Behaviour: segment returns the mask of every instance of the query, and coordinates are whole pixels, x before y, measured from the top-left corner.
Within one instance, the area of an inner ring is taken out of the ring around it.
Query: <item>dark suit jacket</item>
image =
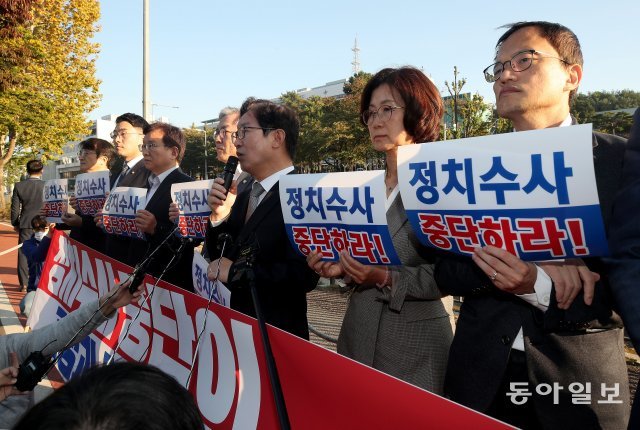
[[[455,401],[482,412],[486,412],[497,392],[506,369],[512,344],[520,328],[523,329],[529,377],[529,391],[543,426],[552,428],[622,428],[628,416],[628,383],[620,318],[613,310],[606,268],[601,258],[588,258],[584,260],[591,270],[601,273],[601,280],[596,287],[596,295],[593,306],[585,306],[582,295],[576,298],[568,311],[558,310],[553,289],[549,309],[544,313],[515,296],[499,291],[469,258],[449,256],[437,263],[435,275],[438,286],[448,294],[465,296],[450,353],[445,383],[445,394]],[[617,137],[594,132],[594,162],[598,191],[605,227],[610,224],[614,193],[620,186],[625,140]],[[594,397],[589,407],[573,405],[568,387],[573,382],[592,382]],[[619,384],[621,405],[598,404],[595,398],[599,393],[602,382],[608,385]],[[565,388],[560,393],[559,404],[553,405],[553,396],[537,396],[534,391],[537,384],[558,382]]]
[[[614,295],[626,328],[636,350],[640,352],[640,210],[640,108],[634,113],[634,122],[624,158],[623,181],[622,187],[615,199],[609,237],[609,242],[611,254],[609,278]],[[633,405],[632,416],[628,429],[640,427],[640,402],[637,395]]]
[[[279,183],[276,183],[259,204],[252,216],[245,225],[244,221],[249,201],[250,189],[246,189],[238,196],[227,221],[212,229],[206,241],[211,259],[219,258],[220,253],[215,246],[220,233],[229,233],[234,240],[233,245],[225,250],[224,256],[235,262],[230,269],[229,279],[233,280],[242,268],[240,252],[249,245],[256,244],[254,269],[256,286],[261,306],[266,322],[300,337],[308,339],[307,310],[306,293],[316,287],[318,277],[308,266],[305,259],[293,249],[286,234],[280,202]],[[246,280],[230,283],[231,295],[231,308],[254,317],[255,313],[250,291]]]
[[[250,190],[254,181],[254,178],[248,173],[243,171],[238,177],[237,182],[237,194],[239,195],[245,191]]]
[[[31,220],[39,213],[43,203],[43,194],[44,182],[39,178],[28,178],[15,184],[12,196],[11,207],[11,224],[22,229],[31,229]]]
[[[122,262],[129,264],[129,248],[132,239],[112,234],[105,234],[104,253],[110,257]],[[123,179],[119,182],[117,186],[121,186],[143,188],[148,188],[148,178],[151,172],[144,166],[144,161],[140,160],[127,173]],[[115,181],[120,174],[113,173],[111,176],[111,184],[112,190]]]
[[[146,235],[147,240],[131,239],[127,261],[132,266],[143,260],[145,256],[156,248],[175,227],[174,223],[169,220],[169,207],[172,201],[170,193],[171,185],[176,183],[190,182],[194,179],[185,174],[178,168],[171,172],[160,184],[158,188],[144,208],[155,216],[157,223],[154,235]],[[189,291],[194,291],[191,270],[194,251],[194,242],[188,242],[183,248],[181,256],[163,276],[164,280]],[[182,242],[174,235],[156,254],[147,272],[158,277],[168,265],[175,251],[179,249]]]
[[[127,173],[123,179],[116,186],[122,186],[144,188],[148,188],[148,178],[151,173],[145,166],[143,160],[141,160],[132,167]],[[119,174],[111,174],[111,183],[112,187]]]

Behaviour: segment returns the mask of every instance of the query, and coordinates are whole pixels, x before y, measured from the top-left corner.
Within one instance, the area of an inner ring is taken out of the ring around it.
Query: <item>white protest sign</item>
[[[531,261],[608,254],[594,173],[591,125],[574,126],[479,137],[442,142],[402,146],[398,151],[398,171],[400,190],[408,218],[420,241],[426,245],[464,254],[471,254],[474,248],[486,245],[501,247],[525,260]]]
[[[135,223],[135,219],[136,211],[144,208],[146,204],[146,196],[147,190],[143,188],[127,187],[116,187],[110,194],[106,200],[103,208],[102,215],[103,228],[108,234],[112,234],[135,238],[144,239],[145,237],[144,233],[138,229]]]
[[[47,221],[53,223],[62,223],[61,216],[68,211],[69,184],[67,179],[46,180],[45,182],[43,190],[43,204]]]
[[[227,287],[218,280],[214,281],[209,280],[207,276],[207,269],[209,264],[200,253],[196,252],[193,259],[192,266],[192,273],[194,289],[196,293],[207,299],[212,296],[212,301],[223,306],[230,307],[230,299],[231,293]],[[214,263],[214,274],[217,268]]]
[[[201,180],[192,182],[176,183],[171,185],[171,197],[173,202],[177,204],[180,214],[178,220],[179,229],[177,234],[182,237],[188,237],[201,239],[205,237],[210,214],[211,210],[207,203],[207,197],[214,181],[212,180]]]
[[[109,175],[109,171],[99,171],[88,173],[80,174],[76,177],[75,190],[75,195],[79,211],[78,212],[83,215],[94,215],[101,210],[106,199],[106,195],[110,190]]]
[[[320,174],[286,175],[281,178],[279,187],[281,203],[287,234],[294,248],[304,255],[314,250],[322,254],[324,260],[337,261],[341,251],[346,250],[352,256],[363,264],[388,265],[396,265],[400,263],[392,243],[387,225],[385,204],[386,198],[383,171],[363,171]]]

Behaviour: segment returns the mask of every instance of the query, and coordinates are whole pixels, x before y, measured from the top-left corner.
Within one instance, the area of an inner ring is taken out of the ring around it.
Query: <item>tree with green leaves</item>
[[[20,62],[20,67],[15,67],[15,62],[0,62],[2,81],[4,85],[0,92],[0,190],[4,185],[4,168],[11,160],[16,151],[23,155],[40,156],[45,160],[60,152],[66,142],[74,140],[88,133],[90,127],[84,115],[95,107],[99,99],[98,90],[99,82],[95,75],[95,59],[100,47],[91,40],[97,29],[96,23],[99,17],[99,4],[97,0],[74,2],[66,0],[43,0],[32,3],[29,15],[23,21],[17,20],[13,30],[18,36],[0,39],[0,52],[13,52]],[[4,193],[0,192],[0,206],[4,206]]]
[[[631,126],[631,115],[623,112],[607,112],[623,109],[634,109],[640,106],[640,92],[625,89],[618,91],[597,91],[584,94],[579,94],[572,100],[571,113],[575,116],[579,123],[592,123],[595,130],[624,136],[628,136]]]
[[[371,74],[364,72],[359,72],[349,78],[343,89],[345,96],[335,100],[326,107],[326,137],[325,144],[330,158],[325,161],[336,171],[355,170],[358,165],[368,166],[370,160],[374,160],[380,157],[372,148],[367,130],[360,120],[360,99],[365,86],[371,78]]]
[[[325,139],[325,134],[327,130],[325,117],[327,106],[334,100],[315,96],[305,99],[295,92],[289,92],[281,95],[281,102],[295,110],[298,114],[300,121],[300,131],[296,154],[296,160],[303,160],[298,164],[301,171],[310,172],[316,172],[321,171],[321,165],[326,154]]]
[[[207,147],[205,152],[205,135],[203,130],[194,127],[182,129],[186,139],[185,154],[180,164],[181,169],[190,176],[196,179],[204,179],[204,165],[205,167],[204,156],[206,151],[208,178],[211,179],[215,177],[215,173],[222,170],[223,166],[216,158],[215,145],[213,142],[213,136],[214,130],[208,129],[206,135],[206,143]]]

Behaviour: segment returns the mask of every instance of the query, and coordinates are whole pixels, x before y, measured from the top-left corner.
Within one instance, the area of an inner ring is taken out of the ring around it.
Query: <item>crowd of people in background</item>
[[[423,247],[412,232],[399,191],[397,160],[398,147],[435,141],[445,109],[437,88],[417,67],[385,68],[373,76],[362,93],[359,119],[368,130],[373,148],[385,155],[386,220],[401,266],[363,265],[343,251],[338,262],[326,262],[314,251],[305,258],[293,249],[286,234],[280,202],[279,181],[285,175],[296,174],[295,159],[300,126],[296,112],[286,105],[249,97],[240,108],[222,109],[215,135],[217,159],[225,164],[231,155],[240,159],[232,186],[226,189],[222,178],[216,178],[207,198],[212,212],[203,250],[210,261],[208,277],[225,283],[232,292],[230,307],[255,318],[253,301],[242,270],[242,251],[259,241],[260,247],[254,250],[255,285],[266,322],[302,338],[309,340],[306,294],[316,287],[319,277],[340,278],[351,288],[349,302],[338,340],[337,352],[371,367],[513,425],[526,429],[589,428],[621,429],[640,425],[640,412],[634,407],[630,424],[630,401],[623,335],[623,318],[636,347],[640,347],[636,284],[640,274],[638,218],[632,215],[640,205],[638,177],[639,112],[629,146],[624,138],[593,132],[593,159],[601,210],[613,256],[528,263],[500,248],[485,246],[477,249],[471,259]],[[92,138],[78,144],[81,172],[108,170],[118,155],[123,161],[122,170],[111,173],[111,187],[135,187],[147,189],[147,205],[136,213],[135,223],[147,240],[104,234],[100,216],[66,215],[56,229],[70,229],[70,237],[132,267],[140,262],[173,231],[178,212],[170,197],[171,184],[194,181],[179,168],[187,144],[181,129],[165,123],[149,123],[137,114],[125,113],[117,118],[111,142]],[[515,132],[573,125],[569,104],[583,77],[583,56],[577,36],[563,25],[546,22],[523,22],[509,25],[496,44],[495,57],[483,73],[495,92],[498,115],[511,121]],[[27,164],[28,179],[15,185],[11,221],[20,234],[19,279],[30,295],[35,290],[53,228],[39,214],[42,203],[42,163],[34,159]],[[195,243],[185,244],[174,237],[161,246],[148,272],[192,292],[191,267]],[[64,399],[81,384],[72,382],[32,410],[33,417],[25,417],[18,428],[31,428],[50,408],[69,407]],[[620,402],[575,404],[569,386],[599,393],[614,388]],[[514,404],[512,394],[516,386],[527,387],[531,397],[522,404]],[[464,297],[456,325],[451,324],[452,296]],[[228,233],[233,241],[221,256],[217,246],[220,233]],[[81,378],[91,380],[117,373],[117,369],[92,371]],[[558,397],[541,394],[537,386],[564,387]],[[100,393],[88,392],[87,409],[98,409]],[[170,390],[171,381],[159,381],[159,390]],[[130,373],[153,371],[131,365]]]

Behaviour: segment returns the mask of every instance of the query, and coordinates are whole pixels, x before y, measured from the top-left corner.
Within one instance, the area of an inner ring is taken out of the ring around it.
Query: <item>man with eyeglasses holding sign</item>
[[[145,167],[140,147],[143,142],[144,135],[143,130],[150,124],[142,117],[132,113],[126,113],[116,118],[116,127],[111,134],[115,148],[119,156],[123,158],[124,162],[122,170],[117,174],[112,174],[111,190],[119,186],[148,188],[148,178],[151,172]],[[127,262],[129,247],[131,239],[113,234],[105,234],[105,254],[121,262]],[[102,214],[100,211],[94,219],[100,227],[102,222]]]
[[[145,240],[132,238],[127,263],[134,266],[140,262],[156,248],[176,226],[169,218],[169,207],[171,203],[171,185],[177,183],[192,182],[192,178],[181,171],[179,165],[184,156],[186,145],[186,139],[180,129],[167,123],[156,122],[144,128],[145,135],[143,142],[140,146],[146,167],[151,173],[148,180],[148,189],[146,197],[146,207],[136,212],[135,223],[138,229],[145,234]],[[193,283],[191,273],[191,265],[194,253],[194,241],[181,241],[174,236],[158,250],[148,270],[150,274],[158,277],[165,271],[163,279],[188,291],[193,291]]]
[[[525,262],[504,250],[489,245],[476,250],[471,260],[446,259],[437,265],[435,274],[438,285],[449,294],[465,296],[450,352],[444,393],[457,402],[521,428],[570,429],[624,429],[629,415],[629,394],[621,320],[613,311],[606,268],[601,258],[568,259],[556,262]],[[515,131],[521,131],[573,125],[575,121],[570,114],[570,100],[581,82],[583,59],[578,39],[572,31],[562,25],[545,22],[521,22],[509,26],[496,45],[496,62],[484,70],[486,80],[493,83],[498,114],[512,121]],[[593,156],[600,203],[606,230],[611,217],[613,198],[620,186],[625,139],[593,132]]]

